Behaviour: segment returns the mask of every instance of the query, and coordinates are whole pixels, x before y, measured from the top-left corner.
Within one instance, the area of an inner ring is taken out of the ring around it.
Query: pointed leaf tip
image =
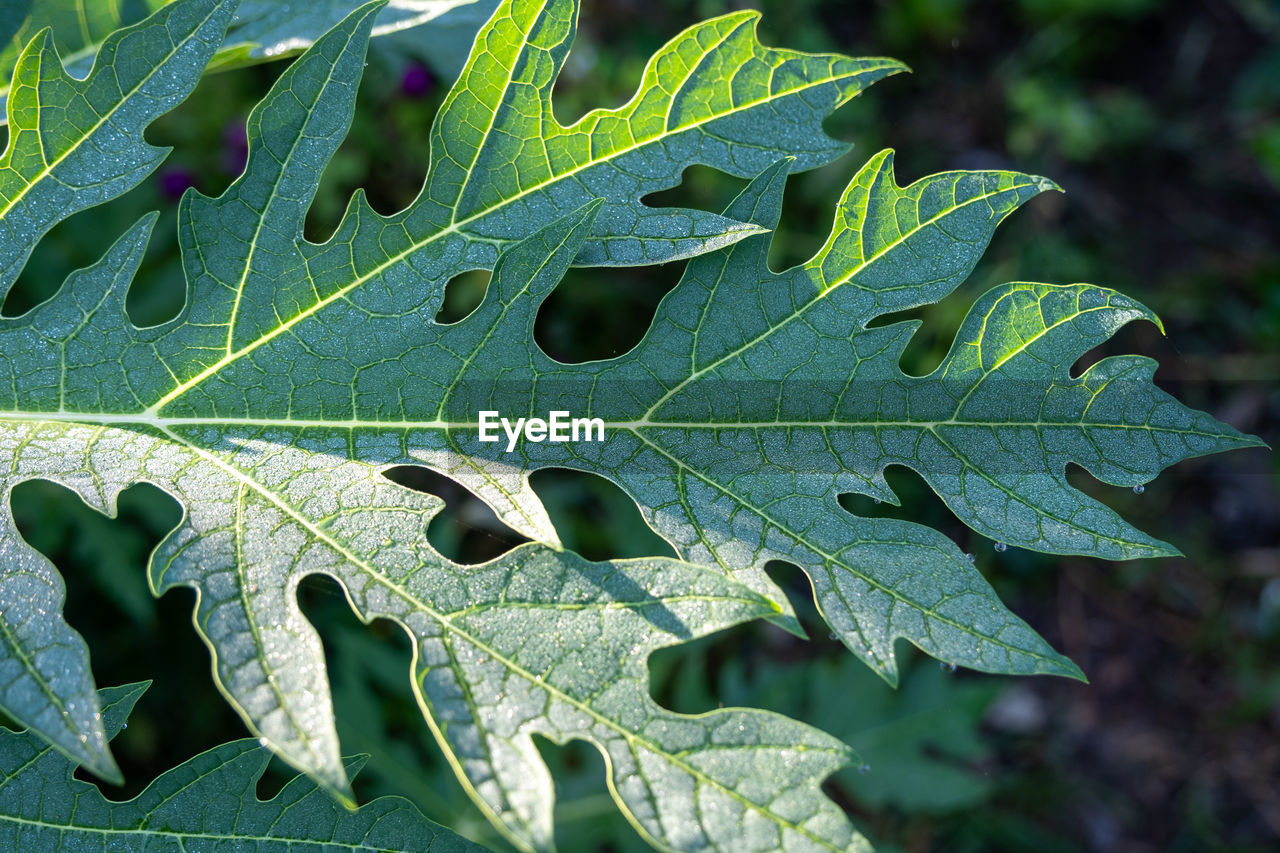
[[[151,563],[159,582],[199,589],[198,629],[213,648],[220,686],[270,745],[348,804],[350,781],[335,740],[323,648],[291,597],[302,575],[320,572],[338,579],[362,619],[394,619],[415,637],[414,689],[444,748],[494,820],[526,847],[551,847],[554,786],[533,737],[587,737],[610,757],[611,789],[623,809],[661,845],[680,847],[690,826],[710,845],[734,850],[740,824],[802,834],[805,845],[842,849],[862,842],[819,785],[849,751],[803,724],[737,709],[689,718],[653,705],[645,661],[652,650],[763,616],[799,631],[785,596],[764,572],[769,560],[789,560],[808,572],[821,612],[848,648],[896,685],[895,642],[902,637],[955,664],[991,672],[1080,674],[1001,602],[979,572],[938,531],[895,518],[862,518],[837,507],[840,492],[880,490],[886,465],[913,467],[974,530],[1036,550],[1128,557],[1167,549],[1064,481],[1071,461],[1110,481],[1248,441],[1151,389],[1149,360],[1114,358],[1083,377],[1061,379],[1075,360],[1138,310],[1103,289],[1011,283],[978,300],[938,376],[907,377],[898,365],[910,325],[873,326],[873,319],[946,298],[972,271],[999,221],[1053,182],[1007,171],[951,172],[898,186],[882,154],[851,181],[828,244],[812,263],[773,275],[764,240],[717,252],[777,221],[784,173],[829,162],[848,148],[820,130],[832,108],[905,65],[767,49],[733,15],[690,28],[657,53],[634,100],[561,129],[552,118],[551,91],[573,27],[574,2],[518,0],[502,8],[437,117],[424,194],[402,213],[380,216],[357,194],[333,237],[320,247],[302,239],[307,204],[344,132],[363,59],[349,38],[337,63],[315,47],[281,76],[261,113],[281,155],[256,158],[233,208],[184,197],[187,222],[209,213],[182,246],[191,292],[186,313],[162,330],[130,329],[117,305],[91,300],[124,278],[121,262],[101,263],[35,313],[0,325],[0,362],[11,379],[0,441],[10,483],[39,476],[68,484],[97,508],[143,478],[177,495],[188,512]],[[580,263],[619,265],[697,256],[660,306],[649,335],[626,356],[582,364],[555,364],[535,347],[532,320],[575,256]],[[527,474],[553,466],[599,473],[621,484],[683,559],[588,563],[559,546]],[[477,567],[442,558],[422,536],[433,511],[380,476],[389,464],[426,464],[472,490],[514,528],[540,540]],[[641,199],[673,185],[694,162],[755,179],[730,213],[648,208]],[[478,432],[486,409],[528,421],[569,409],[603,423],[600,440],[487,442]],[[445,327],[432,319],[450,277],[498,266],[484,304],[465,320]],[[814,817],[797,826],[793,806]]]

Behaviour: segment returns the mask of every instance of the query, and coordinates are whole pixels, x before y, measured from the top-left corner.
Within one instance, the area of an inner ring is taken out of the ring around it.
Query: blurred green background
[[[803,261],[823,242],[841,189],[862,161],[880,148],[895,147],[900,182],[942,169],[1006,167],[1051,176],[1067,193],[1038,198],[1002,228],[972,279],[940,304],[912,313],[924,321],[903,362],[915,374],[938,363],[966,308],[988,287],[1005,280],[1090,281],[1118,288],[1152,306],[1166,322],[1167,338],[1150,325],[1128,327],[1086,361],[1117,351],[1159,358],[1159,385],[1274,445],[1280,435],[1280,6],[1268,0],[1065,0],[849,2],[842,0],[583,0],[581,34],[555,92],[560,121],[627,99],[651,50],[694,20],[740,8],[761,8],[765,43],[808,50],[895,56],[915,71],[883,82],[832,117],[829,132],[856,143],[855,153],[824,169],[792,178],[772,254],[777,269]],[[1136,496],[1073,472],[1074,482],[1185,552],[1186,558],[1115,564],[994,549],[959,523],[913,474],[891,475],[902,509],[849,502],[856,512],[895,514],[937,526],[965,547],[1011,607],[1085,669],[1091,684],[946,672],[900,643],[909,664],[901,689],[891,691],[826,635],[798,569],[774,567],[814,640],[805,643],[763,624],[745,626],[654,657],[654,697],[678,711],[699,712],[722,704],[763,706],[804,719],[849,741],[866,762],[831,779],[827,789],[882,850],[1252,851],[1280,846],[1280,522],[1276,455],[1253,450],[1176,465]],[[193,597],[183,590],[152,601],[142,572],[149,551],[180,517],[178,504],[152,487],[126,491],[118,520],[107,520],[58,487],[31,481],[14,490],[14,511],[25,537],[53,559],[68,581],[67,617],[89,642],[99,684],[156,681],[114,747],[129,780],[122,797],[199,749],[246,734],[208,678],[208,653],[189,626]],[[173,316],[184,298],[174,232],[176,200],[187,186],[218,194],[244,163],[244,117],[283,67],[278,64],[207,76],[190,100],[152,127],[148,139],[176,149],[149,183],[113,204],[69,219],[45,240],[3,308],[11,317],[50,295],[70,269],[91,263],[137,215],[156,208],[164,213],[143,275],[130,294],[130,315],[142,326]],[[323,627],[344,750],[374,756],[356,784],[362,798],[394,792],[411,798],[431,817],[498,849],[507,849],[463,795],[431,739],[408,690],[409,643],[387,623],[361,626],[332,582],[314,581],[303,589],[305,611]],[[448,59],[423,54],[412,33],[375,43],[350,137],[328,169],[307,227],[313,240],[328,236],[357,186],[385,213],[405,206],[422,185],[431,119],[450,81]],[[536,337],[548,353],[568,361],[612,356],[637,341],[681,265],[642,270],[573,270],[540,313]],[[669,553],[621,491],[597,477],[552,470],[533,478],[567,544],[593,558]],[[604,793],[602,759],[590,748],[542,745],[557,777],[559,844],[571,852],[644,849]],[[444,495],[449,505],[428,532],[442,552],[470,563],[490,558],[519,541],[464,489],[416,469],[398,469],[395,480]],[[654,200],[720,209],[744,183],[709,170],[693,168],[682,186]],[[483,292],[486,276],[473,274],[451,282],[441,320],[462,318]],[[262,783],[265,796],[289,774],[280,767]]]

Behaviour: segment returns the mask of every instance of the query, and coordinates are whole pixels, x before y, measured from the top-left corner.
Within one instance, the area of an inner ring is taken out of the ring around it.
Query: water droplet
[[[957,669],[957,665],[949,662],[940,662],[939,665],[940,670],[947,673],[954,673]]]
[[[264,737],[259,738],[259,743],[262,748],[268,748],[268,740]]]
[[[1000,552],[1005,552],[1008,547],[1006,543],[1000,542],[995,542],[994,547],[995,551]]]
[[[975,563],[976,559],[975,555],[972,553],[966,553],[965,558],[970,564]]]
[[[128,724],[126,723],[122,723],[121,726],[121,730],[127,730],[128,726]]]
[[[876,498],[872,500],[874,500],[874,504],[878,505],[882,504],[882,500],[878,498]]]
[[[835,641],[839,639],[838,634],[834,631],[829,632],[829,640]]]
[[[858,767],[858,772],[863,775],[867,774],[872,770],[869,764],[864,763]]]
[[[1133,493],[1139,495],[1145,493],[1145,485],[1141,484],[1133,486]]]

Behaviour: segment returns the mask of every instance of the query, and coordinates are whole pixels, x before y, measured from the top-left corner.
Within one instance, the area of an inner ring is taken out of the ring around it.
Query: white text
[[[547,441],[555,443],[604,441],[604,421],[600,418],[571,418],[569,411],[550,411],[548,419],[521,417],[514,422],[495,411],[479,411],[479,441],[484,442],[496,442],[501,440],[497,431],[500,426],[508,440],[505,453],[513,452],[522,434],[525,440],[536,443]]]

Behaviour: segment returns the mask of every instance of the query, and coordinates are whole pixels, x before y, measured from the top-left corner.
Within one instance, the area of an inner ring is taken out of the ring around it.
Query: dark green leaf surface
[[[218,686],[265,744],[335,794],[347,797],[320,640],[296,604],[297,583],[313,572],[337,578],[362,619],[394,619],[414,640],[413,691],[461,781],[493,822],[523,849],[551,848],[553,788],[533,738],[589,740],[607,757],[610,790],[631,823],[657,846],[685,850],[863,849],[866,843],[818,786],[849,758],[839,741],[778,715],[729,708],[693,718],[664,710],[648,696],[649,653],[758,617],[797,627],[785,598],[763,572],[768,560],[789,560],[809,573],[821,612],[848,647],[891,682],[899,637],[948,662],[993,672],[1080,674],[1005,606],[952,541],[922,524],[854,516],[837,503],[844,492],[897,502],[882,474],[888,464],[915,468],[973,529],[1020,547],[1118,558],[1172,552],[1065,483],[1069,462],[1110,483],[1135,485],[1183,457],[1257,443],[1157,390],[1148,360],[1112,357],[1073,377],[1070,365],[1128,320],[1155,318],[1142,305],[1094,285],[1005,284],[977,302],[943,365],[930,377],[905,376],[897,362],[916,324],[872,321],[946,296],[970,273],[1000,220],[1052,183],[1012,172],[945,172],[899,188],[888,152],[875,156],[849,184],[828,243],[810,262],[776,274],[764,262],[788,171],[822,164],[846,150],[820,130],[829,110],[902,66],[890,60],[799,54],[760,46],[750,12],[695,25],[657,52],[633,100],[564,128],[554,119],[549,93],[574,33],[575,2],[512,0],[498,7],[435,121],[426,187],[406,211],[382,217],[358,194],[334,235],[321,246],[302,239],[303,220],[326,163],[344,137],[378,3],[361,7],[300,57],[250,116],[246,171],[219,199],[188,192],[178,217],[189,298],[175,321],[145,329],[129,323],[123,305],[152,223],[138,222],[97,265],[73,275],[57,296],[20,318],[0,319],[0,435],[6,484],[48,477],[109,513],[120,490],[146,479],[178,497],[187,513],[150,565],[152,589],[196,588],[196,625],[213,652]],[[82,736],[102,769],[107,760],[82,644],[60,620],[61,580],[14,532],[6,530],[0,703],[73,755]],[[610,361],[560,365],[533,344],[536,313],[571,264],[637,264],[696,256],[634,351]],[[589,562],[562,548],[528,477],[538,467],[575,467],[619,482],[681,558]],[[532,543],[476,568],[456,565],[435,552],[422,534],[442,502],[393,485],[382,472],[399,464],[427,465],[467,486]],[[480,442],[477,416],[488,409],[513,419],[561,410],[605,422],[601,443]],[[695,162],[757,179],[723,215],[641,204]],[[494,268],[485,301],[458,324],[435,323],[447,281],[467,269]]]
[[[427,820],[409,802],[396,798],[381,798],[351,813],[303,777],[294,778],[273,800],[259,801],[254,790],[271,754],[249,739],[218,746],[163,774],[134,799],[120,803],[106,799],[95,786],[73,778],[74,765],[33,734],[0,729],[0,849],[26,853],[167,850],[183,851],[230,849],[260,853],[354,850],[393,853],[480,853],[484,849]],[[100,701],[107,731],[113,736],[119,732],[146,684],[101,690]],[[355,773],[363,760],[347,763]]]
[[[397,33],[379,42],[377,46],[388,53],[414,57],[426,63],[444,79],[454,79],[466,64],[475,35],[500,4],[500,0],[474,0],[463,5],[456,6],[432,21],[430,26]]]
[[[10,91],[8,81],[21,52],[36,33],[48,27],[69,74],[80,79],[88,74],[108,35],[177,0],[27,0],[12,11],[6,9],[0,41],[0,109],[4,106]],[[281,2],[277,0],[242,0],[229,26],[226,39],[212,60],[213,67],[224,69],[294,55],[302,51],[361,4],[358,0],[306,0],[302,2]],[[489,0],[399,0],[384,8],[371,31],[374,36],[398,33],[428,24],[451,12],[450,27],[467,26],[469,39],[494,9]],[[445,63],[452,63],[456,48],[424,33],[423,53],[443,55]],[[473,5],[484,10],[480,16],[466,11]]]
[[[684,849],[841,849],[864,846],[845,817],[817,788],[848,756],[841,743],[786,718],[742,709],[692,719],[659,708],[647,695],[647,654],[745,620],[778,615],[778,606],[716,569],[665,559],[590,563],[562,550],[520,467],[457,455],[441,411],[479,343],[498,328],[481,315],[449,331],[431,321],[451,275],[499,260],[494,292],[548,293],[571,262],[630,263],[678,258],[733,243],[761,228],[704,211],[647,208],[640,197],[676,183],[684,166],[701,161],[744,175],[794,151],[796,168],[823,163],[846,149],[820,131],[823,115],[899,64],[797,54],[763,48],[753,38],[754,15],[729,16],[683,33],[654,57],[637,97],[620,109],[595,111],[569,129],[551,119],[549,90],[573,32],[575,4],[524,2],[501,6],[437,119],[426,189],[401,215],[379,217],[358,196],[335,237],[319,247],[301,239],[303,217],[324,166],[345,132],[377,3],[360,8],[291,65],[250,118],[246,173],[219,199],[187,194],[179,222],[191,291],[179,319],[142,330],[126,321],[123,301],[152,224],[140,221],[98,264],[71,277],[58,297],[0,327],[10,391],[4,413],[8,482],[44,476],[74,488],[91,505],[109,512],[120,490],[143,478],[178,496],[188,513],[151,563],[153,590],[186,584],[199,590],[196,624],[214,652],[218,685],[266,744],[341,798],[350,790],[338,750],[320,640],[299,611],[294,592],[303,575],[320,572],[339,579],[362,618],[394,618],[415,640],[414,686],[427,717],[464,783],[496,824],[523,848],[551,846],[552,785],[532,737],[589,739],[609,757],[611,789],[630,821],[656,844]],[[7,708],[25,720],[73,721],[37,727],[57,744],[102,727],[70,717],[57,704],[67,695],[83,706],[89,681],[84,660],[39,633],[60,626],[60,578],[12,533],[5,581],[47,591],[36,608],[25,593],[4,616],[18,631],[3,662],[15,678]],[[458,567],[431,550],[422,534],[441,502],[394,486],[380,472],[401,463],[433,463],[484,484],[484,496],[538,541],[479,568]],[[69,687],[55,680],[66,671],[82,680]],[[379,349],[403,344],[418,339],[390,358]]]
[[[996,783],[981,767],[995,757],[980,730],[983,714],[1005,685],[994,679],[960,678],[924,657],[904,666],[902,684],[897,691],[883,689],[876,676],[850,655],[837,659],[821,659],[803,664],[770,661],[748,665],[736,659],[726,666],[710,697],[699,699],[766,706],[809,721],[846,741],[857,750],[857,762],[841,770],[833,780],[862,806],[879,810],[891,806],[908,813],[938,813],[972,808],[990,795]]]
[[[106,0],[102,3],[91,0],[16,0],[6,5],[0,21],[0,96],[0,102],[7,99],[10,89],[10,78],[20,55],[34,36],[47,28],[64,63],[74,76],[81,78],[86,76],[98,51],[113,32],[134,23],[163,6],[168,0]]]
[[[52,226],[74,212],[106,201],[131,189],[156,168],[168,152],[145,143],[142,133],[155,118],[171,109],[188,95],[222,38],[235,4],[208,0],[180,0],[157,13],[144,24],[120,30],[106,40],[90,75],[81,81],[63,70],[48,31],[36,35],[17,58],[8,105],[9,144],[0,158],[0,292],[8,292],[37,242]]]
[[[777,275],[766,267],[768,237],[752,238],[727,251],[696,260],[659,309],[653,328],[634,352],[612,363],[579,366],[595,389],[613,389],[607,407],[594,392],[587,407],[613,424],[615,440],[594,457],[595,445],[570,446],[580,464],[607,469],[648,509],[652,525],[695,561],[720,564],[745,583],[779,601],[762,569],[771,558],[796,563],[809,573],[822,614],[848,647],[894,683],[893,641],[901,636],[944,661],[989,672],[1080,674],[1007,610],[955,544],[928,527],[891,519],[858,519],[836,503],[842,492],[898,503],[882,476],[886,465],[905,465],[920,473],[964,523],[1002,543],[1044,551],[1125,558],[1177,553],[1066,483],[1065,465],[1075,462],[1103,481],[1132,487],[1182,458],[1260,443],[1201,413],[1190,411],[1150,382],[1155,362],[1136,357],[1109,357],[1076,378],[1069,371],[1077,359],[1132,319],[1156,320],[1148,309],[1110,290],[1088,285],[1008,284],[989,292],[971,309],[944,364],[928,377],[904,376],[897,363],[917,322],[868,326],[877,317],[940,299],[968,275],[999,221],[1021,203],[1053,185],[1041,178],[1002,172],[943,173],[898,189],[888,151],[873,158],[850,183],[826,246],[809,262]],[[755,182],[727,213],[772,227],[781,208],[782,169],[775,169]],[[529,461],[543,465],[546,445],[533,445]]]

